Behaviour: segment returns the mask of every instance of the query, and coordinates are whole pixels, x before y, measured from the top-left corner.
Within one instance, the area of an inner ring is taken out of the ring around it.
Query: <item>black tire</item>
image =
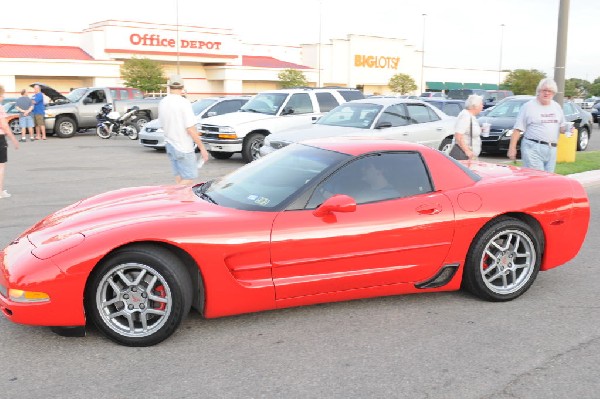
[[[58,137],[63,138],[69,138],[74,136],[78,129],[76,121],[72,118],[67,116],[63,116],[57,118],[54,128],[54,131]]]
[[[263,145],[265,136],[259,133],[253,133],[246,137],[243,144],[242,153],[242,157],[245,162],[248,163],[260,158],[260,147]]]
[[[111,136],[111,132],[103,125],[99,126],[97,126],[96,131],[96,133],[100,138],[105,139],[109,139]]]
[[[210,154],[213,158],[222,160],[231,158],[233,154],[232,152],[225,152],[209,151]]]
[[[137,140],[139,136],[139,130],[136,124],[130,123],[126,123],[124,126],[125,131],[127,136],[132,140]]]
[[[464,267],[463,278],[463,286],[473,294],[485,300],[498,302],[512,300],[526,292],[533,283],[538,273],[542,257],[542,246],[537,237],[530,226],[520,220],[508,217],[502,217],[491,222],[478,233],[470,247]]]
[[[12,133],[16,136],[20,134],[21,132],[21,127],[18,118],[15,118],[9,122],[9,128],[10,128]]]
[[[137,127],[138,132],[141,131],[145,124],[147,124],[150,120],[150,119],[146,113],[138,113],[140,114],[136,114],[135,124]]]
[[[441,143],[438,149],[443,152],[447,154],[448,154],[451,148],[452,144],[452,138],[450,137],[446,137]]]
[[[173,334],[190,310],[193,294],[193,289],[190,277],[181,261],[169,251],[149,245],[138,245],[121,249],[99,264],[90,276],[86,289],[85,300],[87,315],[102,333],[112,340],[122,345],[140,347],[158,344]]]
[[[577,144],[577,151],[584,151],[587,149],[589,142],[590,135],[588,129],[585,127],[580,127],[580,129],[578,133]]]

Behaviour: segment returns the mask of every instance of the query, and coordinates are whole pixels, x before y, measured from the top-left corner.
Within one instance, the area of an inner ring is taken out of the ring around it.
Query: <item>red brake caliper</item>
[[[164,286],[161,285],[157,287],[156,286],[155,291],[159,297],[164,298],[166,298],[166,291],[164,287]],[[158,302],[158,307],[154,308],[160,310],[165,310],[166,306],[166,303],[162,302]]]

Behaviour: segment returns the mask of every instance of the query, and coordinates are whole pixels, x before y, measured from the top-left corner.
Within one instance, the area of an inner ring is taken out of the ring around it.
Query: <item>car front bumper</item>
[[[206,138],[202,137],[201,139],[207,151],[228,152],[234,153],[242,151],[243,143],[243,139],[230,139],[232,140],[214,139]]]

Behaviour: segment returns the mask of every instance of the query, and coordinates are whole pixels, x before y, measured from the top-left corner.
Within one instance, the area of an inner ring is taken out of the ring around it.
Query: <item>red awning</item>
[[[65,46],[52,46],[32,45],[0,44],[0,58],[19,58],[42,59],[59,59],[82,60],[93,60],[95,59],[79,47]]]
[[[242,56],[242,65],[249,67],[274,68],[297,69],[311,69],[311,67],[284,61],[272,57],[262,56]]]

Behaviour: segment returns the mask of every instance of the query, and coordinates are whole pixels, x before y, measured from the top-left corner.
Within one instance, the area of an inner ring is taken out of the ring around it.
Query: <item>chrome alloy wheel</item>
[[[497,294],[504,295],[511,294],[519,290],[530,281],[530,278],[535,269],[536,261],[536,254],[535,247],[531,239],[523,231],[517,230],[506,230],[498,233],[487,243],[480,262],[480,272],[484,283],[489,290]]]
[[[137,263],[124,263],[116,266],[103,276],[96,291],[96,304],[100,317],[105,324],[119,335],[137,338],[151,335],[161,328],[167,321],[172,310],[172,297],[170,288],[164,277],[151,267]]]

